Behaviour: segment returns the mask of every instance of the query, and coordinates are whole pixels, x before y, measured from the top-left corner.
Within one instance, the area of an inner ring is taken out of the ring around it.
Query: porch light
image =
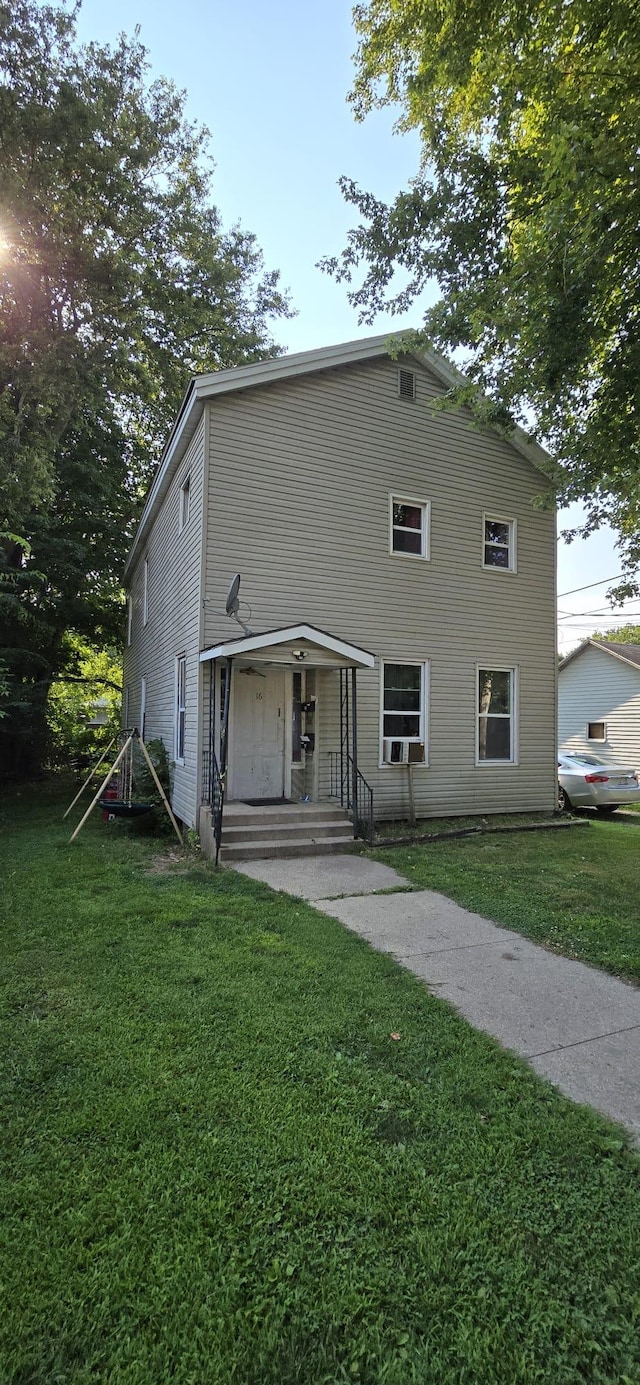
[[[293,656],[297,661],[303,661],[307,656],[308,651],[300,649],[295,649],[291,651]]]

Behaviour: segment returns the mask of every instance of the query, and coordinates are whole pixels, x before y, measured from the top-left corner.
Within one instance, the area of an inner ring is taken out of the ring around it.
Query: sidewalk
[[[522,1056],[573,1100],[590,1105],[624,1126],[640,1141],[640,991],[606,973],[548,951],[431,891],[411,891],[406,880],[388,867],[360,856],[334,856],[248,862],[236,869],[277,889],[306,899],[420,976],[435,993],[451,1002],[467,1020]]]

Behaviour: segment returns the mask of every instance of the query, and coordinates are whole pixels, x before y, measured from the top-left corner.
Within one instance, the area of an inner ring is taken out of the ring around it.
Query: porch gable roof
[[[261,653],[265,659],[272,648],[277,659],[281,662],[286,653],[285,646],[297,643],[311,647],[303,650],[304,654],[312,653],[313,648],[335,655],[337,664],[359,668],[374,668],[375,659],[373,654],[306,623],[295,625],[224,641],[201,652],[199,662],[207,662],[222,657],[228,658]],[[297,661],[292,649],[290,662],[294,665]]]

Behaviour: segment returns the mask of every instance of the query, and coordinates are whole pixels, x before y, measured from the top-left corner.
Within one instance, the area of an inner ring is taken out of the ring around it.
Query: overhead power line
[[[558,594],[558,599],[585,590],[611,582],[623,579],[624,574],[619,574],[616,576],[601,580],[576,589]]]

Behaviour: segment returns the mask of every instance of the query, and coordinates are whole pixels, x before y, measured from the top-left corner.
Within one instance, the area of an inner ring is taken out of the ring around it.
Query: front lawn
[[[361,1381],[362,1385],[638,1385],[639,1162],[615,1129],[594,1113],[574,1106],[486,1036],[475,1032],[409,974],[326,916],[229,871],[215,875],[195,862],[149,873],[157,845],[93,821],[72,847],[56,806],[41,790],[37,799],[6,802],[3,817],[4,964],[2,989],[3,1281],[0,1381],[13,1385],[321,1385]]]
[[[442,892],[462,905],[570,957],[578,958],[635,982],[640,982],[640,835],[636,823],[622,818],[606,822],[593,818],[583,825],[561,830],[480,836],[387,849],[376,854],[418,886]]]

